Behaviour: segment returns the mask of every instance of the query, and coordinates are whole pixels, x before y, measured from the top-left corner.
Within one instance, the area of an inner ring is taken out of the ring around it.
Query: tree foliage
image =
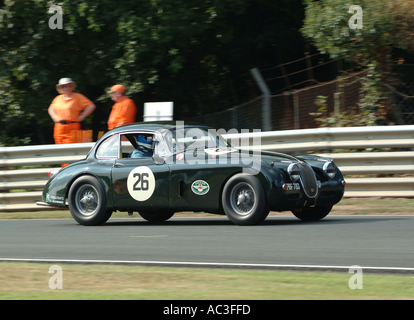
[[[42,0],[20,1],[5,0],[0,2],[0,126],[0,139],[3,144],[11,145],[23,142],[28,136],[36,143],[52,143],[52,123],[46,110],[56,95],[55,85],[61,77],[71,77],[77,84],[77,90],[94,101],[98,108],[87,120],[96,131],[105,129],[107,117],[113,103],[105,93],[112,84],[121,83],[129,88],[128,93],[141,108],[144,101],[159,100],[171,100],[194,113],[217,111],[222,105],[229,107],[231,94],[224,95],[229,89],[229,79],[238,77],[254,67],[265,67],[284,56],[290,57],[292,51],[297,50],[297,43],[280,46],[276,44],[301,38],[298,32],[301,23],[303,11],[299,0],[281,0],[277,2],[242,0],[125,0],[118,1],[102,0],[63,0],[56,3],[63,8],[63,29],[49,29],[49,19],[53,16],[47,10],[57,2]],[[185,108],[178,107],[175,112],[180,114]]]
[[[304,36],[309,39],[322,53],[328,53],[332,59],[344,59],[350,61],[359,68],[368,68],[368,75],[362,79],[361,98],[356,112],[345,115],[330,115],[325,120],[318,118],[325,126],[338,121],[346,125],[368,125],[383,124],[385,119],[391,117],[384,95],[384,84],[390,85],[395,79],[391,75],[392,65],[398,57],[398,52],[405,51],[414,51],[414,0],[397,0],[393,1],[383,0],[372,1],[368,0],[363,0],[356,2],[346,2],[339,0],[323,0],[319,1],[305,0],[306,7],[304,24],[301,30]],[[362,8],[363,15],[362,20],[362,28],[351,29],[348,22],[355,12],[349,12],[350,7],[356,4]],[[324,114],[323,109],[319,116]]]
[[[368,0],[363,0],[356,2],[346,2],[339,0],[323,0],[319,1],[305,0],[306,7],[304,24],[302,30],[303,35],[311,40],[322,53],[328,53],[333,59],[342,58],[351,60],[360,65],[377,64],[384,68],[389,68],[391,61],[393,50],[397,49],[408,50],[414,50],[414,0],[397,0],[393,1],[383,0],[372,1]],[[363,9],[363,24],[362,29],[350,29],[349,21],[353,14],[348,12],[351,6],[357,4]]]

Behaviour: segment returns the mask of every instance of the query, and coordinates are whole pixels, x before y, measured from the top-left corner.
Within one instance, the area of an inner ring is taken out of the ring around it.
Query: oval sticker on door
[[[191,186],[191,189],[195,194],[200,195],[204,195],[208,192],[210,188],[208,183],[203,180],[196,180],[198,181],[194,181]]]
[[[149,167],[141,166],[134,169],[129,173],[127,181],[127,186],[129,194],[137,201],[145,201],[149,199],[152,195],[154,191],[155,187],[155,179],[154,175],[152,171]]]

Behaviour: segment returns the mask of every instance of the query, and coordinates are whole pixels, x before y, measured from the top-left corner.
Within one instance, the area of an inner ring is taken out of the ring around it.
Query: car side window
[[[96,156],[98,158],[116,158],[118,157],[119,147],[119,139],[118,135],[113,135],[105,140],[99,147],[97,151]]]
[[[122,133],[121,138],[121,146],[120,157],[123,158],[129,158],[129,156],[136,148],[132,143],[131,141],[134,141],[135,143],[135,139],[134,134],[127,134],[123,135]]]
[[[137,132],[135,133],[129,133],[121,136],[121,142],[122,158],[128,158],[135,159],[152,157],[154,155],[155,143],[154,138],[154,134],[142,132],[142,133]]]

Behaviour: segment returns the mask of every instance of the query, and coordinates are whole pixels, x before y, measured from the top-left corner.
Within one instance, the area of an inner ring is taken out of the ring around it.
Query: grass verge
[[[401,215],[414,214],[414,199],[404,198],[345,198],[338,204],[334,206],[330,214],[331,215],[370,215],[393,214]],[[68,210],[46,210],[44,211],[22,212],[0,212],[0,219],[24,219],[73,218]],[[210,214],[206,213],[179,212],[175,215],[176,217],[193,216],[214,216]],[[123,212],[115,212],[112,216],[112,218],[117,218],[128,217],[127,213]],[[271,212],[270,216],[285,215],[293,216],[292,212]],[[136,212],[133,217],[139,216]]]
[[[272,271],[170,268],[99,265],[69,265],[61,264],[63,289],[57,289],[53,290],[49,288],[49,280],[54,274],[48,273],[50,265],[46,264],[1,262],[0,267],[0,300],[33,299],[37,300],[56,299],[121,299],[186,300],[190,299],[201,300],[240,300],[247,299],[251,300],[286,299],[414,299],[414,277],[410,276],[376,275],[363,275],[363,289],[349,289],[348,281],[352,275],[347,273],[319,273]]]

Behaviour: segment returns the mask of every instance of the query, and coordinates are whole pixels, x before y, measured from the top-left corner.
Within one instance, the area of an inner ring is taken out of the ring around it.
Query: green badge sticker
[[[202,180],[198,180],[194,182],[193,181],[191,188],[193,192],[197,195],[204,195],[208,192],[210,188],[208,183]]]

